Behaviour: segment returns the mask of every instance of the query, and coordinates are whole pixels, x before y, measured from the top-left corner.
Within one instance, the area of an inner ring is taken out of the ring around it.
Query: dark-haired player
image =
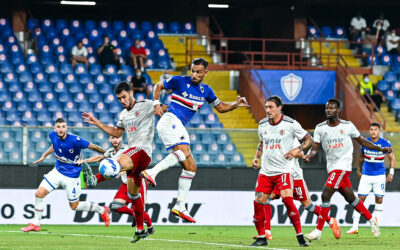
[[[267,99],[265,105],[267,116],[259,122],[258,133],[260,140],[253,162],[253,168],[261,168],[257,181],[255,189],[254,212],[254,223],[258,233],[258,237],[252,245],[259,246],[268,244],[265,233],[266,210],[269,206],[267,202],[273,191],[278,192],[287,210],[287,213],[295,229],[298,242],[302,247],[307,247],[308,245],[303,236],[299,212],[293,202],[293,177],[291,174],[294,158],[300,158],[304,155],[302,151],[310,148],[312,144],[312,138],[308,132],[302,128],[298,122],[282,114],[282,101],[280,97],[276,96],[272,96]],[[302,144],[298,147],[293,147],[294,140],[299,140]]]
[[[380,221],[383,211],[383,198],[385,191],[386,182],[392,182],[394,173],[395,161],[394,153],[388,153],[387,155],[390,160],[390,172],[386,179],[385,175],[386,171],[384,163],[385,154],[381,151],[373,150],[362,147],[357,173],[358,177],[361,178],[358,187],[358,198],[364,202],[371,190],[375,196],[375,201],[374,216]],[[377,123],[371,123],[369,132],[371,136],[366,140],[370,141],[376,145],[383,147],[392,147],[389,141],[380,137],[380,125]],[[354,210],[353,219],[353,227],[346,233],[351,234],[358,234],[358,226],[360,218],[360,214]]]
[[[322,202],[320,215],[319,215],[317,228],[305,236],[311,240],[319,240],[322,234],[322,230],[330,209],[330,201],[333,194],[338,190],[348,203],[349,203],[370,222],[372,231],[375,237],[380,236],[380,231],[377,220],[366,208],[361,200],[355,197],[349,177],[352,169],[352,160],[353,148],[352,139],[354,139],[365,148],[376,150],[385,153],[391,153],[391,147],[381,147],[363,138],[352,122],[339,119],[340,103],[337,99],[332,98],[326,103],[325,112],[327,120],[317,125],[314,132],[314,141],[312,149],[309,154],[302,158],[307,162],[316,155],[321,143],[325,152],[327,160],[327,168],[329,175],[321,195]]]
[[[44,207],[43,200],[49,193],[60,187],[65,190],[71,209],[77,211],[96,212],[100,214],[107,228],[110,222],[109,213],[109,208],[106,206],[102,207],[92,202],[86,201],[79,201],[81,190],[80,176],[81,168],[78,162],[81,158],[81,150],[88,148],[99,153],[103,153],[107,152],[103,148],[91,143],[80,137],[67,132],[67,125],[64,119],[59,118],[55,121],[54,130],[49,134],[52,144],[46,152],[36,161],[32,164],[37,164],[43,161],[49,155],[54,152],[56,159],[56,163],[54,168],[50,172],[43,176],[43,180],[39,186],[35,194],[35,210],[33,222],[26,227],[20,229],[25,232],[41,230],[40,224]]]
[[[187,196],[194,176],[197,168],[190,150],[190,142],[188,133],[185,126],[200,109],[206,101],[219,112],[227,112],[235,109],[238,107],[248,107],[245,97],[237,97],[236,102],[221,102],[215,95],[212,88],[202,82],[208,71],[208,62],[202,58],[197,58],[192,61],[191,68],[191,76],[174,76],[156,84],[154,94],[154,113],[161,117],[158,123],[157,128],[158,134],[170,154],[161,161],[153,168],[142,172],[143,176],[148,180],[150,185],[156,186],[155,179],[158,173],[171,167],[179,162],[183,168],[182,172],[179,179],[179,184],[177,202],[170,212],[190,222],[197,222],[190,215],[185,206]],[[172,89],[172,100],[167,113],[164,114],[159,101],[162,89]]]
[[[83,113],[82,116],[87,122],[96,126],[109,135],[116,137],[121,137],[125,131],[128,138],[128,149],[119,156],[118,161],[121,166],[121,171],[127,171],[128,183],[128,198],[132,201],[135,213],[136,231],[130,242],[134,243],[148,236],[148,232],[144,228],[144,204],[141,198],[140,190],[142,185],[142,178],[139,174],[148,167],[151,161],[152,149],[152,143],[154,135],[154,125],[155,121],[153,100],[146,100],[138,102],[134,99],[134,94],[130,86],[127,82],[120,82],[115,89],[115,92],[118,100],[124,109],[119,116],[119,120],[116,127],[107,126],[89,113]]]

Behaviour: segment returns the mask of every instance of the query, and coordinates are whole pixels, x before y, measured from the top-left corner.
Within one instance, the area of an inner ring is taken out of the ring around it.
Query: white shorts
[[[171,112],[168,112],[163,114],[158,123],[157,126],[158,135],[162,141],[168,151],[174,148],[175,146],[183,144],[190,145],[189,135],[186,129],[180,120]]]
[[[40,186],[51,192],[56,189],[60,187],[66,191],[67,197],[69,201],[69,202],[73,202],[78,201],[81,193],[81,188],[80,177],[73,178],[69,177],[68,177],[62,174],[55,168],[53,168],[50,172],[44,175],[41,183]]]
[[[358,188],[358,195],[361,196],[368,196],[372,189],[372,191],[375,195],[376,196],[384,196],[386,183],[386,176],[384,175],[378,175],[374,176],[366,175],[362,174]]]

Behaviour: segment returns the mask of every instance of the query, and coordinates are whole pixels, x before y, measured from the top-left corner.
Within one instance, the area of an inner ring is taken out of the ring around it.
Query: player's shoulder
[[[265,118],[263,118],[263,119],[259,121],[259,126],[268,122],[269,122],[269,118],[267,117]]]
[[[343,124],[348,125],[353,123],[350,121],[345,120],[341,119],[340,120],[340,124]]]
[[[292,118],[288,116],[284,115],[282,119],[283,122],[291,123],[295,123],[297,121]]]
[[[129,148],[127,144],[122,144],[120,148],[120,150],[121,150],[125,151]]]
[[[381,142],[385,143],[390,145],[391,144],[390,141],[384,138],[380,137]]]
[[[120,115],[120,119],[123,119],[124,117],[124,115],[125,117],[128,112],[128,110],[127,109],[123,109],[120,113],[119,117]]]
[[[316,125],[316,128],[322,128],[324,126],[328,126],[328,124],[326,120]]]

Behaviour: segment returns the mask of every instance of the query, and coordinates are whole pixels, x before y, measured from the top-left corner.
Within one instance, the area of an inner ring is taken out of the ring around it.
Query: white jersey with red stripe
[[[314,132],[314,143],[320,143],[325,152],[327,161],[327,167],[328,173],[334,170],[340,170],[351,171],[352,167],[353,153],[353,147],[352,138],[356,138],[360,136],[360,133],[351,121],[339,120],[339,123],[335,126],[329,125],[327,121],[325,121],[317,125]]]
[[[215,95],[212,89],[207,84],[201,83],[198,85],[192,83],[190,76],[174,76],[163,82],[164,88],[168,89],[172,89],[172,97],[171,102],[169,106],[168,111],[172,113],[181,121],[183,125],[190,121],[195,114],[203,105],[205,100],[212,106],[217,106],[221,102]]]
[[[144,150],[148,155],[151,159],[152,153],[152,143],[154,135],[155,120],[153,102],[152,100],[146,100],[137,102],[133,105],[133,108],[129,110],[125,109],[120,113],[119,120],[116,126],[124,129],[127,135],[128,139],[128,144],[129,148],[136,147]]]
[[[295,160],[289,160],[285,159],[284,155],[295,147],[293,147],[294,140],[302,140],[307,135],[307,131],[303,129],[298,122],[289,117],[282,115],[282,116],[279,122],[275,124],[271,124],[270,120],[266,118],[260,121],[258,129],[259,140],[263,142],[263,152],[260,173],[269,176],[274,176],[285,173],[290,173]]]
[[[302,180],[303,178],[303,171],[301,167],[300,166],[298,157],[293,159],[293,164],[290,173],[293,176],[294,180]],[[298,147],[300,146],[300,142],[296,139],[295,139],[293,144],[293,148]]]
[[[107,158],[112,158],[116,160],[118,160],[119,156],[128,149],[128,146],[126,144],[122,144],[120,148],[116,151],[115,151],[114,147],[109,148],[103,155]],[[125,184],[127,184],[127,174],[125,173],[121,175],[121,181]]]

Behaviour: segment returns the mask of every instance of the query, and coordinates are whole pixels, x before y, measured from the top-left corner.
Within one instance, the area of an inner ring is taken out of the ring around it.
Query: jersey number
[[[286,175],[281,175],[282,183],[286,183],[286,181],[287,175],[285,174]]]
[[[299,197],[300,199],[304,198],[302,196],[302,191],[301,187],[296,187],[295,189],[296,193]]]
[[[75,188],[73,188],[72,192],[75,196],[76,192]]]
[[[328,183],[331,184],[332,184],[332,182],[335,178],[336,173],[334,172],[333,172],[330,177]]]

